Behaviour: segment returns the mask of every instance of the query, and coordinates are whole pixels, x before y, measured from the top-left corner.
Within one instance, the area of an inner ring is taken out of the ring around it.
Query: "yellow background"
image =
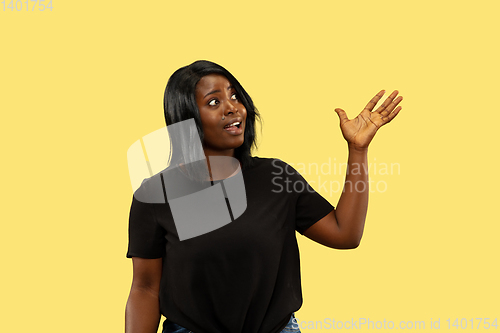
[[[53,11],[0,11],[1,45],[0,99],[2,148],[0,249],[3,256],[0,283],[0,332],[124,332],[124,311],[132,279],[132,261],[126,258],[129,208],[132,196],[126,157],[127,148],[139,138],[164,126],[163,93],[168,78],[176,69],[200,58],[218,62],[234,74],[253,98],[264,119],[257,156],[280,158],[289,163],[345,162],[347,151],[334,108],[341,107],[353,118],[379,89],[399,90],[404,97],[399,117],[379,131],[370,147],[369,162],[400,164],[400,174],[370,176],[387,183],[387,191],[371,194],[365,234],[359,249],[345,251],[329,249],[297,234],[301,251],[304,304],[295,316],[301,321],[347,320],[365,318],[375,321],[426,321],[441,319],[441,330],[446,331],[446,318],[498,318],[498,257],[498,162],[499,86],[498,1],[268,1],[228,2],[204,1],[53,1]],[[339,195],[320,191],[335,206]],[[342,181],[343,175],[331,175],[324,179]],[[306,332],[329,331],[324,329],[302,329]]]

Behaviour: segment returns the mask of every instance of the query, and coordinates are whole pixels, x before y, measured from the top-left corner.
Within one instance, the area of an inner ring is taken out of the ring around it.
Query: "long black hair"
[[[176,123],[193,118],[197,129],[200,140],[203,142],[204,136],[200,115],[195,95],[196,87],[201,78],[210,74],[218,74],[226,77],[236,91],[238,98],[245,108],[247,113],[243,144],[235,149],[234,157],[240,161],[242,170],[246,169],[252,165],[252,161],[251,153],[252,147],[257,148],[255,128],[255,120],[261,121],[260,115],[251,98],[235,77],[231,73],[221,66],[215,63],[204,60],[199,60],[187,66],[182,67],[174,72],[169,79],[164,94],[164,114],[166,123],[171,137],[180,138],[179,142],[171,142],[171,146],[170,165],[177,165],[180,163],[186,163],[186,159],[193,161],[186,156],[200,156],[200,151],[193,151],[193,147],[185,146],[192,141],[193,133],[175,133],[175,135],[170,131],[169,126]]]

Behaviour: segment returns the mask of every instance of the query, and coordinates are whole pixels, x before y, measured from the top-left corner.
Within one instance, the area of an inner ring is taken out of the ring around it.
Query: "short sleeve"
[[[327,215],[335,208],[332,204],[321,195],[313,189],[307,181],[291,166],[284,162],[287,169],[287,175],[290,175],[293,186],[292,187],[297,196],[295,208],[295,228],[299,233],[303,235],[304,231]]]
[[[132,201],[129,218],[129,237],[128,250],[126,256],[127,258],[138,257],[150,259],[160,258],[164,255],[166,246],[165,229],[160,226],[155,217],[153,204],[149,203],[145,203],[138,200],[134,196]]]

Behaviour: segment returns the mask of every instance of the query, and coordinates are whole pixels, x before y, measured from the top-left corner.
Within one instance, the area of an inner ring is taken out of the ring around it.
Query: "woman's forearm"
[[[347,172],[343,191],[336,208],[336,217],[340,232],[348,239],[352,240],[355,244],[359,244],[362,236],[367,212],[369,192],[367,156],[368,148],[361,149],[348,145],[349,152],[347,166]]]
[[[130,293],[125,312],[125,333],[155,333],[157,332],[161,316],[159,305],[159,296],[155,293],[146,289],[136,288],[132,287]]]

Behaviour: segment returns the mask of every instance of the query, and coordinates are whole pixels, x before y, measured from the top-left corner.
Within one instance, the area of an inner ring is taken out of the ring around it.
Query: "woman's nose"
[[[227,103],[226,108],[226,112],[237,112],[238,110],[238,109],[232,100],[228,100]]]

